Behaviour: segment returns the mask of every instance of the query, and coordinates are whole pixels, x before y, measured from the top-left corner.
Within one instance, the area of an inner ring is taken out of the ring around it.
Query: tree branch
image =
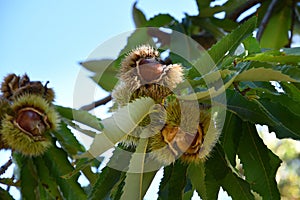
[[[109,102],[109,100],[110,102],[112,98],[111,95],[108,96],[104,98],[99,100],[87,105],[83,106],[79,109],[84,110],[88,111],[93,109],[101,105],[103,105]]]
[[[272,0],[272,1],[269,6],[264,16],[258,29],[258,31],[256,37],[256,38],[259,42],[265,29],[271,17],[271,16],[276,4],[277,4],[277,0]]]
[[[0,171],[0,175],[4,174],[5,172],[12,163],[12,159],[10,158],[2,167],[1,165]]]
[[[247,1],[247,2],[243,4],[232,12],[228,14],[228,17],[226,18],[232,19],[230,20],[236,21],[239,16],[244,12],[258,3],[262,2],[260,1],[262,0],[251,0]]]

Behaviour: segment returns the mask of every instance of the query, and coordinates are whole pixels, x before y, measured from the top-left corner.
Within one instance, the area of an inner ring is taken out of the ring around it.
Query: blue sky
[[[24,1],[8,0],[2,0],[0,4],[0,79],[10,73],[23,74],[26,72],[32,80],[50,81],[49,87],[53,87],[56,92],[56,104],[73,107],[73,89],[78,73],[81,68],[78,62],[84,61],[87,57],[98,45],[119,34],[133,29],[134,25],[131,14],[132,5],[135,1],[127,0],[118,1],[116,0],[105,1],[89,0],[85,1],[57,0],[40,1],[28,0]],[[184,12],[191,14],[197,14],[196,2],[192,0],[187,1],[181,0],[176,1],[168,0],[161,1],[155,0],[150,1],[140,0],[137,6],[146,12],[147,17],[151,17],[156,14],[161,13],[169,13],[178,19],[184,18]]]
[[[131,14],[133,0],[111,0],[107,1],[91,0],[84,1],[64,0],[46,0],[42,1],[32,0],[21,1],[11,0],[0,0],[0,79],[11,73],[22,74],[27,73],[32,80],[50,81],[49,87],[53,87],[56,92],[56,104],[70,107],[74,107],[73,102],[73,94],[75,84],[78,80],[77,76],[82,69],[78,63],[85,60],[94,49],[102,43],[121,33],[133,30],[134,26]],[[140,8],[144,11],[148,18],[160,13],[169,13],[180,21],[184,16],[185,12],[192,15],[198,13],[195,0],[180,0],[176,1],[170,0],[140,0],[136,6]],[[86,83],[82,86],[88,91],[90,87],[95,87],[95,85],[88,77],[82,77]],[[0,166],[7,161],[9,154],[2,151],[0,153]],[[148,197],[153,199],[155,188],[152,188]],[[95,99],[107,95],[99,90],[98,95]],[[15,198],[19,197],[18,191],[12,190]],[[13,167],[7,171],[7,176],[12,173]],[[154,184],[159,185],[159,177]],[[82,105],[89,102],[82,102]]]

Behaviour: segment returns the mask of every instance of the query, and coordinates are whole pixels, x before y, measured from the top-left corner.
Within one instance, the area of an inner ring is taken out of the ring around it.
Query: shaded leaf
[[[61,106],[56,106],[56,110],[58,111],[60,115],[70,120],[74,120],[92,128],[97,129],[95,130],[101,131],[103,127],[101,124],[101,120],[95,116],[91,114],[87,111],[83,110],[79,110]]]
[[[15,200],[13,198],[9,193],[9,192],[0,187],[0,195],[2,200]]]
[[[266,99],[260,99],[256,101],[258,104],[260,106],[267,112],[269,116],[273,118],[273,119],[276,123],[272,125],[269,125],[270,130],[275,132],[278,137],[281,138],[287,138],[300,139],[300,131],[299,117],[300,116],[296,115],[290,111],[284,106],[283,106],[279,103],[273,103],[273,102]]]
[[[251,183],[251,188],[258,193],[264,198],[271,199],[280,199],[280,196],[275,179],[276,172],[280,164],[280,159],[267,148],[259,137],[256,130],[255,126],[252,124],[244,122],[243,127],[243,135],[241,139],[238,151],[238,154],[242,164],[247,181]]]
[[[209,169],[206,169],[204,163],[199,163],[197,164],[193,163],[189,165],[188,170],[188,176],[191,181],[193,188],[196,189],[196,190],[200,197],[204,200],[210,200],[217,199],[220,186],[218,182],[216,180],[212,175],[211,173],[206,174],[208,173],[205,172]]]
[[[31,158],[21,158],[22,162],[21,166],[20,174],[21,186],[21,193],[22,199],[27,200],[29,200],[34,199],[39,200],[40,198],[37,192],[38,182],[38,177],[36,167],[35,167]]]
[[[217,144],[212,153],[212,154],[211,158],[207,160],[205,166],[208,170],[214,177],[222,187],[233,199],[252,199],[254,200],[254,197],[251,191],[249,183],[244,180],[241,178],[236,174],[231,169],[228,165],[224,152],[222,148],[219,144]]]
[[[41,157],[37,157],[33,159],[34,161],[34,163],[37,169],[37,174],[39,178],[39,183],[47,193],[51,199],[62,199],[62,197],[58,188],[58,186],[55,179],[49,174],[49,170],[46,165],[44,161]]]
[[[137,0],[133,5],[132,10],[132,14],[135,25],[137,28],[140,27],[144,26],[144,25],[147,21],[147,20],[144,14],[141,10],[136,7],[137,3]]]
[[[262,108],[258,106],[255,102],[248,99],[237,92],[230,89],[226,89],[227,105],[227,109],[231,112],[232,112],[238,116],[244,121],[249,121],[253,123],[273,125],[277,122],[274,122]]]
[[[69,179],[64,179],[60,176],[62,176],[69,173],[73,171],[74,169],[70,163],[69,163],[67,155],[63,150],[55,146],[52,146],[44,155],[45,162],[48,167],[51,176],[55,178],[63,194],[66,199],[86,199],[86,195],[84,191],[81,187],[79,183],[77,182],[78,176],[75,176]]]
[[[117,66],[116,68],[117,60],[115,61],[111,59],[102,59],[100,60],[91,60],[79,63],[82,65],[82,66],[91,71],[95,73],[92,77],[93,80],[105,90],[108,91],[112,91],[112,90],[118,81],[117,75],[118,71]]]
[[[220,140],[225,153],[226,153],[227,157],[230,162],[232,166],[236,166],[236,156],[240,138],[242,134],[242,123],[243,123],[241,119],[232,113],[228,112],[227,112],[225,121],[224,126],[222,130],[222,134]]]
[[[85,149],[79,142],[69,128],[68,128],[66,123],[62,121],[61,122],[58,130],[52,132],[55,137],[56,137],[60,144],[67,153],[71,155],[75,155],[79,153],[77,152],[84,152],[85,150]]]
[[[202,74],[206,74],[214,69],[221,61],[224,57],[226,53],[231,52],[233,52],[242,41],[250,35],[255,28],[256,23],[256,19],[257,18],[253,17],[241,25],[233,31],[224,37],[216,44],[211,47],[208,51],[208,53],[203,53],[202,57],[200,57],[194,65],[194,69],[190,70],[188,75],[191,79],[198,76],[200,71]]]
[[[175,18],[168,14],[160,14],[158,15],[157,15],[151,18],[147,21],[146,26],[151,27],[164,27],[168,25],[171,25],[171,23],[176,21]]]
[[[186,183],[187,179],[186,181],[187,169],[188,165],[184,164],[177,160],[173,165],[170,165],[164,168],[164,175],[161,181],[161,182],[158,195],[159,195],[158,199],[170,199],[174,200],[181,199],[183,198],[184,190]]]
[[[131,156],[127,151],[132,151],[132,149],[126,148],[120,145],[118,145],[115,149],[112,156],[109,161],[107,165],[102,170],[98,177],[96,182],[92,189],[91,193],[89,194],[88,199],[91,200],[106,199],[110,197],[111,193],[114,193],[113,189],[117,183],[121,184],[123,182],[120,183],[120,179],[124,179],[122,177],[124,173],[124,172],[121,171],[126,171],[128,168],[129,163]],[[121,195],[122,189],[121,189],[117,191],[116,190],[116,194],[112,194],[116,197]]]

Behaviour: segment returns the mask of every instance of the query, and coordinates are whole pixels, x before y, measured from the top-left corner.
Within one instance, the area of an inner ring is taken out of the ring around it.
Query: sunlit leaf
[[[245,62],[237,64],[237,67],[242,66],[246,69],[240,73],[235,79],[235,81],[284,81],[299,82],[300,80],[300,68],[296,66],[292,65],[274,65],[269,63],[257,62]],[[247,66],[244,65],[246,64]]]
[[[194,99],[202,100],[206,100],[217,96],[225,92],[226,89],[231,86],[237,76],[238,73],[233,71],[231,72],[227,70],[223,70],[225,71],[218,71],[210,73],[205,76],[202,77],[207,85],[211,87],[206,90],[202,91],[190,94],[191,95],[183,95],[179,97],[180,99],[189,100],[196,100]],[[228,73],[226,76],[226,80],[222,81],[221,77],[226,74],[227,73]]]
[[[150,108],[154,105],[154,101],[150,98],[142,98],[130,103],[117,111],[113,116],[102,121],[104,128],[100,134],[97,134],[90,148],[86,154],[82,155],[83,157],[86,156],[91,157],[100,155],[109,149],[113,147],[118,142],[128,134],[130,134],[138,125],[148,114],[150,112]]]
[[[286,6],[279,8],[277,13],[273,12],[271,17],[264,31],[261,39],[260,42],[262,48],[271,48],[278,49],[285,46],[289,41],[289,36],[288,31],[290,30],[291,18],[291,9],[289,6]]]
[[[280,51],[276,51],[272,50],[274,51],[269,51],[261,53],[254,54],[245,58],[244,60],[247,61],[253,61],[266,62],[280,64],[291,64],[298,65],[300,62],[300,56],[298,55],[290,55]]]
[[[245,50],[247,50],[250,55],[252,54],[261,52],[261,50],[259,44],[259,43],[256,38],[255,38],[251,36],[250,36],[244,40],[243,43]]]
[[[246,180],[251,184],[251,188],[258,193],[264,198],[273,199],[280,199],[280,196],[275,178],[276,172],[280,164],[280,159],[267,148],[259,137],[256,130],[255,125],[248,123],[243,123],[243,134],[240,143],[238,153],[240,159],[243,166],[245,172]]]
[[[133,199],[138,199],[142,200],[155,175],[157,170],[149,171],[145,171],[146,153],[148,142],[148,138],[145,136],[148,136],[148,129],[144,129],[142,133],[141,132],[141,137],[135,151],[132,156],[130,162],[128,169],[128,172],[126,173],[125,184],[123,189],[123,193],[121,197],[121,200]]]

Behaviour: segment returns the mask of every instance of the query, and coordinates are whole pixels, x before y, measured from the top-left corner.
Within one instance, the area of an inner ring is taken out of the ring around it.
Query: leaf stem
[[[263,18],[257,32],[256,38],[259,42],[267,25],[271,17],[271,16],[276,4],[277,4],[277,0],[272,0],[272,1],[269,6],[266,12],[266,13]]]

